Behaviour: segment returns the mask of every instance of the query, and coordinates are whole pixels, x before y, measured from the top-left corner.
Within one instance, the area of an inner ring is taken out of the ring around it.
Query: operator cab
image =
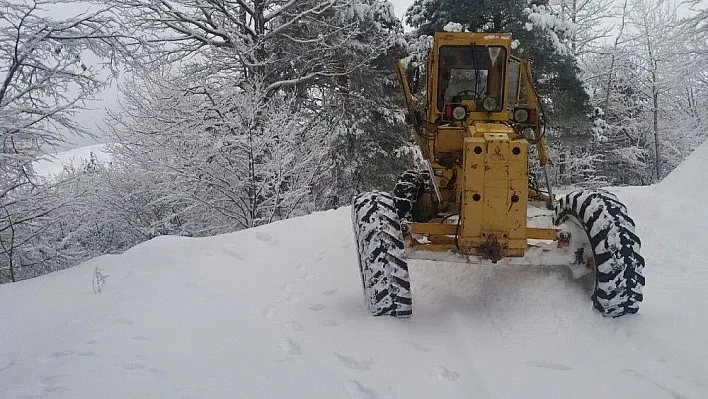
[[[502,110],[503,102],[503,86],[506,61],[506,48],[499,46],[442,46],[439,53],[440,61],[438,88],[438,111],[444,111],[447,105],[456,104],[464,104],[471,111],[497,112]]]

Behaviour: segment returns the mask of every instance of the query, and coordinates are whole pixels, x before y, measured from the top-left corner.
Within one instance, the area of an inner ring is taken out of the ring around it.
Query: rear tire
[[[398,317],[409,317],[412,313],[412,304],[408,266],[404,256],[404,241],[393,197],[387,193],[379,192],[363,193],[355,198],[352,207],[352,216],[365,301],[369,310],[374,316],[387,315]]]
[[[397,180],[393,192],[394,202],[399,220],[411,220],[413,216],[413,211],[415,203],[420,195],[422,186],[420,173],[411,169],[402,173]]]
[[[414,219],[416,203],[422,194],[427,190],[433,190],[430,173],[426,171],[421,171],[409,170],[402,173],[399,177],[394,187],[393,194],[394,202],[399,219],[410,221]]]
[[[634,221],[627,215],[627,209],[613,194],[603,190],[576,190],[557,201],[555,224],[558,225],[572,218],[586,233],[591,250],[595,271],[595,283],[591,298],[595,308],[605,316],[617,317],[638,312],[640,302],[643,300],[642,288],[646,282],[643,273],[645,262],[640,253],[641,242],[635,231]]]

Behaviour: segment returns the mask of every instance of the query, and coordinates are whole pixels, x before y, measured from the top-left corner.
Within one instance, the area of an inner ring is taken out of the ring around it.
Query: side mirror
[[[420,67],[409,67],[406,72],[406,77],[409,84],[409,88],[412,94],[416,94],[416,93],[420,92]]]

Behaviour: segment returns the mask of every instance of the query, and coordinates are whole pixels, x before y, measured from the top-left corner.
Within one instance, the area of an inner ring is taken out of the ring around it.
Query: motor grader
[[[576,279],[586,275],[593,279],[591,299],[595,308],[605,316],[616,317],[637,312],[642,298],[644,260],[640,254],[640,242],[626,208],[612,193],[602,190],[576,190],[555,199],[548,177],[548,157],[545,140],[545,112],[534,87],[530,61],[512,56],[512,34],[438,32],[425,62],[423,90],[408,81],[409,72],[398,59],[395,68],[400,81],[407,111],[424,163],[420,170],[408,170],[399,177],[392,194],[378,191],[360,194],[353,199],[352,215],[365,301],[372,314],[407,318],[413,313],[408,258],[459,260],[469,263],[548,265],[568,265]],[[531,172],[534,157],[545,177],[545,191],[539,187]]]

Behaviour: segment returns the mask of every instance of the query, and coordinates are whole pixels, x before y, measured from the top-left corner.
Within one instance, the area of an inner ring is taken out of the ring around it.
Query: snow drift
[[[92,155],[100,162],[109,162],[111,157],[108,151],[108,144],[96,144],[59,152],[53,155],[49,155],[45,158],[38,161],[33,164],[34,172],[41,176],[49,177],[59,175],[64,171],[64,167],[80,167],[82,163],[90,160]]]
[[[702,202],[707,193],[708,143],[704,145],[662,183],[651,187],[614,188],[635,220],[647,263],[645,300],[638,315],[607,320],[594,312],[585,287],[564,269],[521,266],[472,265],[411,261],[414,316],[407,320],[369,317],[362,301],[349,208],[320,213],[204,240],[161,236],[117,256],[102,256],[80,266],[32,280],[0,286],[0,398],[383,398],[708,398],[708,268],[703,253],[708,214]],[[97,267],[109,276],[101,294],[94,294],[90,282]]]

